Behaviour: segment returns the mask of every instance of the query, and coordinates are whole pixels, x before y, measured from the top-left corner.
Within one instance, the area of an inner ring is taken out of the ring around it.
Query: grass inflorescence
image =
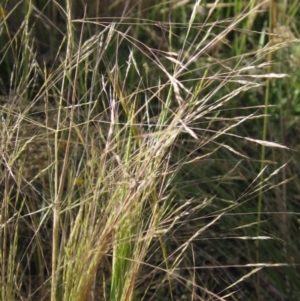
[[[98,1],[84,6],[81,1],[14,1],[4,2],[0,8],[1,65],[0,70],[1,161],[0,180],[1,195],[0,236],[1,251],[0,262],[0,300],[46,300],[57,301],[114,300],[297,300],[300,291],[298,243],[299,223],[297,216],[298,205],[297,154],[298,142],[294,137],[298,132],[297,82],[298,42],[295,26],[299,5],[289,7],[270,1],[245,3],[237,0],[231,3],[191,1]]]

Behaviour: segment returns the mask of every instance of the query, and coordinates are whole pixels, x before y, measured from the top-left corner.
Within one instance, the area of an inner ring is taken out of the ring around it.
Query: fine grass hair
[[[288,218],[288,202],[280,203],[281,189],[296,179],[291,172],[278,179],[290,167],[287,157],[293,150],[268,133],[270,113],[277,108],[269,101],[273,83],[286,80],[287,71],[273,68],[276,55],[297,41],[294,35],[281,39],[272,39],[277,34],[253,28],[265,9],[265,3],[243,6],[237,1],[233,4],[234,14],[228,9],[224,15],[219,1],[204,6],[200,1],[188,1],[187,6],[166,1],[140,4],[134,1],[125,6],[110,0],[104,12],[98,7],[76,6],[76,1],[31,1],[2,4],[0,12],[2,53],[0,77],[1,155],[0,186],[2,200],[0,222],[1,266],[0,270],[1,300],[101,301],[158,300],[259,300],[275,299],[296,300],[300,287],[295,280],[298,276],[296,245],[291,243],[299,225],[294,218]],[[19,28],[13,26],[12,18],[18,18]],[[265,40],[269,40],[257,48],[253,43]]]

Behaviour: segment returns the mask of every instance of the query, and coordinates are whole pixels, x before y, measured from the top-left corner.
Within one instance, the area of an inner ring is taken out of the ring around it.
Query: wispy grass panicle
[[[0,216],[0,265],[1,300],[101,301],[158,300],[296,300],[299,293],[298,246],[297,193],[299,186],[295,176],[296,163],[290,142],[291,134],[276,131],[285,129],[289,115],[288,109],[282,109],[280,117],[277,113],[277,107],[288,104],[297,112],[297,88],[288,86],[286,69],[275,69],[278,54],[290,53],[290,59],[296,63],[296,39],[290,30],[288,36],[273,28],[266,29],[266,3],[232,3],[189,1],[183,3],[128,1],[125,6],[119,1],[98,1],[83,8],[80,1],[14,1],[0,7],[0,29],[2,53],[0,73],[1,162],[0,185],[2,201]],[[21,26],[17,30],[12,22],[17,16]],[[279,80],[281,100],[276,98]],[[294,128],[298,118],[295,113],[292,124]],[[292,16],[299,14],[293,5]],[[293,91],[294,98],[288,97],[288,91]],[[284,42],[273,37],[283,36]]]

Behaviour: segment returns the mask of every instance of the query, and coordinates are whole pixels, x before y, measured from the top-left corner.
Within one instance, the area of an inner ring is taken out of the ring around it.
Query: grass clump
[[[271,58],[289,43],[277,39],[246,52],[246,44],[263,39],[264,34],[251,31],[261,17],[262,5],[241,6],[236,1],[233,14],[228,10],[223,20],[217,20],[215,16],[220,14],[221,4],[217,2],[202,7],[200,1],[190,2],[186,8],[178,4],[173,6],[166,2],[144,6],[134,2],[126,8],[111,2],[108,11],[85,9],[77,16],[75,3],[14,1],[2,7],[1,22],[2,49],[1,72],[1,186],[2,196],[0,240],[1,246],[1,300],[179,300],[267,300],[271,298],[294,300],[299,292],[297,262],[297,244],[292,244],[297,224],[287,216],[288,196],[284,203],[279,201],[283,190],[295,180],[286,163],[291,150],[268,132],[270,107],[271,81],[286,78],[285,70],[272,71]],[[20,22],[18,30],[12,24],[12,19],[17,17]],[[264,95],[266,103],[256,101]],[[45,30],[52,34],[40,35]],[[231,38],[234,46],[228,47]]]

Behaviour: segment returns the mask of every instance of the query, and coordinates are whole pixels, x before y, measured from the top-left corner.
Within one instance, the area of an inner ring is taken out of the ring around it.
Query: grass
[[[287,77],[288,71],[276,64],[288,53],[287,63],[297,56],[297,39],[288,28],[296,22],[299,8],[296,4],[286,10],[293,19],[285,22],[285,33],[277,31],[273,20],[286,17],[273,6],[262,14],[261,10],[265,4],[234,2],[225,8],[220,1],[201,6],[201,0],[173,6],[165,1],[125,8],[112,5],[113,11],[102,11],[53,1],[12,1],[1,8],[1,131],[1,168],[0,179],[2,195],[0,239],[1,247],[1,300],[79,300],[177,300],[181,298],[192,300],[296,300],[299,294],[298,211],[297,149],[298,143],[291,134],[292,129],[297,134],[297,76]],[[105,14],[116,18],[116,22],[103,18]],[[269,19],[269,30],[262,24]]]

